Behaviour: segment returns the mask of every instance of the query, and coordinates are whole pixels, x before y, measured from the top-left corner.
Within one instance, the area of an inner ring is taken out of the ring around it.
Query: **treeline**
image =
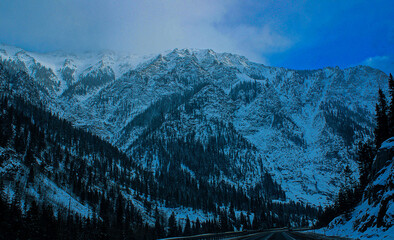
[[[376,105],[375,110],[376,126],[374,130],[374,139],[364,142],[358,143],[358,147],[357,154],[355,159],[359,166],[360,175],[358,184],[344,186],[339,192],[336,200],[334,204],[326,208],[322,213],[316,226],[321,227],[325,226],[329,223],[336,217],[343,214],[347,217],[351,217],[349,215],[356,206],[362,201],[363,193],[367,186],[373,179],[372,165],[377,152],[383,142],[389,138],[394,136],[394,82],[393,77],[390,73],[388,81],[390,100],[389,105],[387,102],[386,97],[380,88],[378,92],[378,102]]]
[[[217,131],[210,134],[207,142],[195,141],[192,134],[182,141],[176,138],[165,139],[152,135],[156,120],[161,127],[162,114],[156,115],[148,122],[147,132],[140,137],[141,152],[128,155],[104,140],[84,130],[73,127],[71,123],[50,112],[46,111],[37,91],[33,105],[30,101],[31,92],[21,96],[15,96],[4,83],[17,84],[28,84],[32,82],[24,72],[9,72],[0,64],[1,89],[4,94],[0,96],[0,147],[8,153],[0,155],[0,166],[5,166],[16,161],[20,172],[3,172],[1,178],[17,192],[24,194],[22,204],[15,204],[14,210],[20,208],[15,217],[20,220],[20,231],[24,232],[26,225],[37,224],[28,221],[28,213],[31,207],[38,209],[37,221],[51,221],[45,212],[51,201],[40,197],[47,194],[42,181],[49,180],[57,185],[61,191],[65,191],[73,198],[90,209],[92,215],[86,220],[71,211],[74,209],[53,204],[54,219],[60,227],[68,219],[76,219],[68,222],[73,229],[64,228],[78,235],[88,226],[99,230],[103,225],[104,238],[121,239],[131,233],[138,239],[152,239],[170,234],[170,219],[166,214],[155,207],[159,205],[166,207],[187,207],[207,213],[213,213],[213,218],[200,222],[200,229],[195,222],[191,222],[192,234],[194,224],[200,233],[231,230],[235,227],[244,229],[303,224],[308,219],[316,218],[318,210],[308,206],[292,203],[272,203],[273,199],[285,199],[284,190],[266,173],[255,188],[246,188],[209,178],[208,173],[209,167],[227,169],[242,177],[242,173],[237,169],[231,169],[226,166],[231,161],[248,161],[253,158],[253,146],[239,135],[231,126],[218,121],[214,123]],[[163,167],[172,164],[168,171],[164,168],[156,173],[145,171],[139,161],[147,155],[158,156]],[[3,199],[6,207],[2,209],[0,215],[7,217],[12,204],[21,201],[17,194],[11,199]],[[202,85],[175,99],[176,105],[189,99]],[[203,176],[193,176],[181,167],[184,159],[187,167]],[[176,224],[179,233],[185,234],[186,225],[182,222]],[[200,106],[196,103],[184,106],[192,112]],[[163,109],[172,116],[179,114],[175,108]],[[161,109],[163,102],[152,107],[154,113]],[[30,190],[40,192],[38,197],[28,196]],[[234,211],[243,211],[241,215],[234,216]],[[142,120],[150,117],[147,112]],[[151,220],[157,221],[153,227]]]
[[[2,194],[0,197],[0,228],[1,234],[0,239],[45,239],[51,240],[56,239],[72,240],[77,239],[154,239],[166,237],[183,236],[187,236],[206,233],[233,231],[235,226],[238,229],[252,229],[257,230],[265,227],[284,226],[287,225],[270,225],[274,216],[270,215],[265,219],[258,217],[251,222],[250,216],[241,213],[236,217],[233,207],[228,211],[224,209],[218,211],[218,217],[201,222],[198,217],[195,221],[191,221],[187,215],[185,224],[180,224],[177,220],[174,211],[166,221],[155,209],[156,220],[154,226],[141,223],[131,229],[130,224],[131,218],[129,214],[123,219],[119,217],[119,209],[114,212],[116,224],[110,224],[94,215],[90,218],[82,217],[66,209],[59,210],[55,210],[49,205],[45,203],[37,203],[33,200],[28,209],[23,209],[19,201],[15,199],[10,203],[6,201]],[[296,227],[308,226],[308,218],[302,217],[301,222]],[[2,190],[2,182],[0,182],[0,190]],[[261,225],[261,219],[265,222]],[[288,217],[283,214],[283,218]]]
[[[108,222],[103,221],[95,216],[90,218],[82,217],[65,209],[54,211],[52,207],[46,203],[39,203],[32,201],[27,209],[23,209],[19,201],[14,200],[10,203],[6,201],[2,195],[0,198],[0,230],[1,234],[0,239],[26,239],[37,240],[46,239],[50,240],[57,239],[71,240],[76,239],[150,239],[156,238],[154,230],[147,225],[136,226],[132,228],[126,223],[130,218],[126,218],[124,224],[114,225],[108,225]]]
[[[247,81],[241,82],[231,89],[229,95],[234,101],[239,99],[243,101],[248,104],[249,103],[253,101],[262,90],[261,88],[261,84],[258,84],[256,80],[253,82],[249,82]]]
[[[221,205],[232,204],[237,209],[247,211],[251,210],[248,204],[248,198],[255,197],[264,197],[270,200],[275,199],[285,199],[285,193],[269,174],[260,173],[262,177],[254,188],[247,188],[231,185],[231,181],[237,181],[245,178],[245,173],[253,167],[264,170],[264,166],[251,166],[253,162],[262,163],[254,148],[249,142],[236,132],[233,126],[217,120],[209,120],[209,126],[212,131],[206,139],[200,139],[195,131],[182,132],[181,125],[164,126],[159,131],[148,127],[134,143],[133,147],[129,150],[131,156],[135,159],[142,159],[146,164],[148,168],[155,167],[149,165],[156,164],[159,169],[155,170],[159,173],[159,179],[163,187],[159,192],[163,193],[168,196],[167,200],[174,198],[181,198],[178,204],[198,208],[202,205],[210,211],[215,204]],[[233,176],[230,182],[219,180],[221,175]],[[192,177],[188,171],[193,172]],[[186,183],[180,185],[176,182]],[[182,194],[177,193],[183,190]]]
[[[290,221],[301,224],[303,218],[314,219],[317,215],[317,210],[304,205],[272,203],[272,198],[284,198],[284,193],[268,174],[262,181],[260,189],[252,189],[248,192],[224,182],[210,182],[200,178],[195,179],[178,168],[171,168],[172,171],[154,175],[141,169],[134,160],[103,140],[85,131],[75,128],[66,121],[24,101],[18,97],[8,97],[4,95],[0,99],[1,113],[0,146],[7,149],[13,149],[13,157],[18,156],[26,167],[22,170],[32,186],[41,184],[36,176],[42,175],[47,177],[61,188],[71,190],[70,194],[81,202],[87,204],[96,218],[98,226],[106,226],[105,233],[113,239],[119,239],[131,232],[136,236],[142,236],[146,233],[148,239],[159,236],[151,233],[158,232],[163,236],[169,235],[169,219],[162,213],[155,210],[155,203],[160,202],[169,207],[189,206],[194,209],[200,209],[206,212],[212,212],[216,218],[202,223],[200,232],[229,230],[235,227],[256,228],[289,225]],[[227,215],[220,206],[231,206],[235,209],[258,214],[253,223],[246,224],[248,216],[230,217],[225,228],[216,219]],[[24,187],[13,179],[12,173],[4,173],[3,178],[7,181],[13,181],[16,189]],[[157,222],[154,228],[145,222],[143,213],[153,217]],[[84,229],[84,220],[70,212],[76,220],[77,229]],[[146,212],[134,206],[129,198],[133,198],[142,203]],[[26,216],[22,215],[18,218],[23,226]],[[180,150],[184,145],[177,146],[175,142],[171,148]],[[11,160],[3,155],[0,164]],[[211,144],[214,148],[220,141],[212,140]],[[111,233],[121,226],[119,234]],[[28,201],[25,206],[28,213],[30,206]],[[177,159],[166,159],[175,163]],[[293,216],[288,218],[282,218],[277,216]],[[57,224],[65,224],[60,219]],[[91,225],[92,219],[86,219]],[[212,152],[220,153],[213,148]],[[182,153],[179,157],[185,157]]]
[[[164,122],[164,118],[165,114],[170,113],[179,116],[180,112],[176,109],[182,104],[186,104],[185,105],[186,110],[191,110],[187,102],[199,91],[203,88],[209,84],[204,82],[199,84],[195,85],[190,89],[181,94],[177,93],[172,94],[168,96],[165,96],[153,103],[146,109],[142,112],[135,116],[122,130],[122,135],[119,142],[125,142],[130,136],[131,131],[136,127],[148,127],[152,129],[157,129]]]
[[[137,171],[139,176],[149,175],[135,166],[131,159],[104,141],[82,130],[73,128],[71,124],[23,101],[23,99],[15,97],[11,99],[2,95],[0,102],[1,109],[0,120],[1,125],[0,134],[0,146],[7,149],[12,149],[9,156],[2,155],[0,159],[0,165],[8,161],[15,161],[20,158],[25,167],[21,169],[21,175],[27,176],[27,185],[19,183],[14,172],[5,172],[2,176],[2,180],[9,182],[14,186],[14,190],[21,194],[16,194],[11,202],[20,202],[22,193],[26,194],[26,188],[37,186],[44,196],[46,190],[40,187],[43,178],[35,176],[43,175],[55,183],[60,189],[71,190],[70,195],[89,207],[97,217],[97,221],[106,226],[108,231],[120,225],[124,226],[123,230],[142,232],[139,230],[145,228],[141,212],[129,201],[125,198],[137,181],[133,181],[130,175]],[[25,202],[24,206],[29,206],[30,196],[24,196]],[[19,220],[23,223],[26,219],[20,216]],[[115,166],[122,166],[122,172]],[[50,204],[45,201],[41,204]],[[75,215],[71,211],[69,215]],[[71,135],[66,137],[66,133]],[[65,206],[57,206],[61,208]]]
[[[89,90],[101,87],[105,84],[115,80],[115,74],[111,68],[107,67],[103,68],[105,69],[98,69],[84,76],[81,76],[79,81],[69,87],[62,95],[62,96],[71,97],[75,94],[78,95],[85,95]],[[66,76],[68,75],[69,79],[68,79],[70,84],[71,83],[73,79],[73,78],[72,74],[68,74],[72,71],[68,68],[66,68],[62,74],[66,74]]]
[[[389,94],[390,104],[387,103],[386,97],[380,88],[378,94],[378,102],[376,105],[376,127],[374,133],[375,138],[374,141],[377,150],[379,149],[382,143],[387,139],[394,136],[394,82],[393,77],[390,73],[388,84],[389,84]]]
[[[356,111],[351,111],[342,103],[337,101],[333,102],[331,101],[321,106],[326,124],[338,135],[342,137],[346,146],[350,146],[354,144],[355,139],[356,139],[363,135],[369,136],[371,133],[369,129],[370,126],[365,127],[360,125],[358,122],[369,122],[365,119],[366,113],[364,116],[361,109],[359,109],[355,112]]]

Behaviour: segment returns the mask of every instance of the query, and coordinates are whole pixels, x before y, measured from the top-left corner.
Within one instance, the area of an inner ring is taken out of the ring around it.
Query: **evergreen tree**
[[[160,218],[158,217],[156,217],[155,224],[155,228],[154,226],[155,232],[155,234],[157,238],[161,238],[163,235],[164,229],[163,229],[161,224],[160,222]]]
[[[33,167],[30,167],[29,171],[28,180],[29,183],[33,183],[34,181],[34,176],[35,176]]]
[[[239,224],[238,225],[242,226],[243,231],[245,228],[245,226],[246,220],[244,215],[241,211],[239,219]]]
[[[260,216],[259,216],[256,214],[253,219],[252,224],[252,229],[256,230],[259,229],[259,228],[261,224]]]
[[[31,166],[33,165],[35,161],[33,153],[31,149],[29,147],[26,151],[26,154],[24,158],[25,162],[25,163],[27,166]]]
[[[116,206],[116,224],[119,229],[122,229],[123,227],[124,210],[124,206],[123,202],[124,202],[123,198],[121,194],[119,194],[117,199]]]
[[[392,75],[390,72],[389,79],[389,89],[390,99],[390,103],[388,111],[388,117],[389,129],[390,137],[393,137],[394,135],[394,80]]]
[[[192,234],[191,229],[191,225],[189,217],[187,215],[186,222],[184,230],[184,235],[187,236],[191,235]]]
[[[231,203],[229,211],[229,219],[233,222],[235,222],[236,218],[233,204]]]
[[[220,226],[220,230],[223,232],[228,231],[230,227],[229,224],[228,218],[227,215],[226,210],[223,210],[220,214],[219,222]]]
[[[353,173],[349,166],[350,165],[346,165],[346,166],[343,173],[345,180],[344,185],[343,187],[348,189],[352,187],[353,187],[354,183],[352,176]]]
[[[366,143],[359,143],[357,157],[356,161],[357,161],[359,165],[360,175],[360,185],[362,190],[365,188],[369,181],[369,179],[372,169],[372,165],[375,154],[375,152],[372,146],[372,143],[368,142],[364,142]]]
[[[378,98],[378,102],[376,105],[376,127],[374,132],[375,136],[375,144],[377,149],[379,149],[381,145],[390,135],[389,136],[388,118],[387,113],[388,109],[385,95],[381,89],[379,89],[378,94],[379,94]]]
[[[3,196],[4,187],[4,183],[2,177],[0,177],[0,198],[4,197]]]
[[[27,213],[28,218],[27,218],[29,229],[29,233],[33,238],[34,239],[39,239],[40,233],[40,226],[37,224],[39,224],[40,214],[38,206],[35,201],[32,201],[29,211]]]
[[[194,234],[199,234],[201,231],[201,226],[199,218],[197,217],[195,225]]]
[[[169,237],[173,237],[178,235],[178,229],[176,220],[175,215],[175,214],[173,211],[172,213],[168,220],[168,224],[169,230],[168,235]]]

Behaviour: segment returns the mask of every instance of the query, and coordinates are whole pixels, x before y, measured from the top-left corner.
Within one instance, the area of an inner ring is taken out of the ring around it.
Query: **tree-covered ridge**
[[[68,122],[38,107],[26,102],[20,97],[12,97],[3,95],[0,100],[1,112],[0,146],[4,151],[2,152],[0,166],[5,167],[19,159],[21,166],[2,173],[0,178],[19,193],[13,198],[7,200],[8,196],[2,196],[6,204],[16,204],[12,209],[4,208],[4,217],[10,211],[22,211],[25,215],[15,218],[21,224],[30,224],[29,213],[36,210],[33,202],[38,201],[40,212],[35,215],[40,221],[54,221],[60,225],[69,218],[69,225],[76,229],[87,229],[100,227],[103,236],[113,236],[113,239],[132,233],[136,236],[145,234],[149,239],[165,235],[169,223],[165,214],[157,209],[158,203],[170,208],[184,206],[213,213],[216,217],[207,221],[200,221],[201,229],[197,232],[229,230],[235,228],[256,228],[288,225],[291,222],[307,223],[305,219],[314,219],[318,211],[311,207],[293,203],[273,203],[270,199],[283,198],[284,194],[268,173],[254,189],[244,190],[223,182],[210,182],[202,177],[192,177],[186,172],[173,167],[168,174],[155,175],[142,169],[137,162],[104,140],[85,131],[74,127]],[[52,206],[45,199],[41,201],[27,194],[28,190],[39,188],[42,179],[51,181],[90,209],[89,216],[81,217],[66,206]],[[177,154],[166,160],[174,164],[193,150],[197,149],[198,143],[167,142],[161,145],[163,154],[169,151]],[[208,158],[220,157],[220,152],[214,149],[218,147],[215,138],[210,141],[211,150],[203,151],[198,156],[198,151],[194,151],[195,158]],[[245,214],[235,216],[233,210],[255,213],[253,220]],[[54,208],[58,219],[52,220],[51,213],[45,212],[47,208]],[[146,138],[147,146],[157,146],[157,143],[149,144],[150,138]],[[132,203],[143,203],[143,209],[137,207]],[[155,225],[149,224],[149,217],[155,219]],[[62,209],[66,210],[69,214],[61,215]],[[21,208],[21,198],[26,212]],[[155,226],[155,230],[149,231]]]
[[[369,196],[371,200],[377,200],[378,196],[373,192],[378,190],[376,189],[367,188],[372,182],[376,176],[377,169],[373,169],[373,164],[377,153],[384,141],[394,136],[394,82],[393,77],[390,73],[388,81],[389,89],[389,102],[387,102],[386,97],[382,89],[378,89],[378,101],[375,108],[376,113],[375,117],[376,121],[376,126],[374,130],[374,138],[363,142],[359,142],[357,152],[355,159],[359,166],[359,170],[360,174],[357,182],[346,182],[340,190],[337,196],[335,203],[325,209],[319,219],[317,226],[320,227],[325,226],[331,222],[334,218],[345,213],[345,217],[350,218],[350,215],[354,208],[363,201],[363,196],[365,195]],[[351,170],[347,167],[345,174],[351,175]],[[367,230],[368,226],[360,228],[364,231]],[[360,127],[354,129],[360,131]],[[383,218],[378,221],[382,222]]]

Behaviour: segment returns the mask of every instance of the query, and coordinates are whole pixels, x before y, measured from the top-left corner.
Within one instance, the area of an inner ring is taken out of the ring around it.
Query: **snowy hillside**
[[[298,227],[307,225],[306,219],[317,219],[318,209],[292,201],[284,202],[285,194],[281,188],[263,168],[250,167],[250,160],[255,157],[253,147],[222,122],[215,121],[216,131],[223,135],[219,139],[208,137],[208,147],[204,150],[204,145],[187,134],[183,142],[168,135],[158,134],[151,128],[158,125],[154,124],[137,139],[139,147],[131,150],[128,155],[99,137],[81,129],[73,127],[71,123],[17,96],[4,95],[0,97],[0,203],[2,232],[11,239],[47,231],[46,225],[42,225],[40,219],[48,220],[61,227],[61,231],[47,233],[65,235],[71,230],[75,236],[88,231],[90,235],[113,236],[133,236],[139,239],[147,236],[151,239],[182,234],[216,232],[233,230],[266,228],[290,225]],[[253,186],[236,185],[252,168],[261,179],[254,179]],[[15,75],[7,71],[0,64],[0,73],[9,79],[30,79],[22,72]],[[27,226],[36,226],[36,231],[31,232],[23,230]],[[16,232],[12,230],[9,225],[18,227]],[[243,163],[239,166],[228,163]],[[154,169],[153,173],[145,169]],[[229,178],[235,172],[236,176]],[[151,165],[140,165],[146,163]]]
[[[327,228],[321,229],[319,231],[328,235],[333,235],[340,236],[363,239],[392,239],[394,235],[394,188],[394,162],[392,158],[394,149],[393,138],[391,138],[391,143],[389,140],[383,143],[380,152],[385,151],[391,152],[390,160],[386,158],[383,167],[375,176],[372,182],[367,187],[363,195],[363,199],[359,205],[354,208],[350,213],[342,215],[336,218],[329,224]]]
[[[9,79],[1,76],[1,92],[19,94],[70,121],[73,125],[90,131],[111,142],[131,156],[146,170],[161,173],[170,167],[170,159],[181,154],[180,150],[170,146],[178,142],[201,148],[204,157],[217,159],[213,162],[197,157],[184,158],[174,165],[184,170],[192,177],[201,166],[212,171],[204,172],[204,176],[211,181],[223,181],[246,189],[258,185],[267,170],[280,185],[290,199],[318,205],[330,204],[343,178],[343,170],[347,164],[355,171],[356,166],[352,159],[353,143],[370,135],[374,123],[373,114],[378,86],[385,87],[387,76],[381,71],[363,66],[345,69],[331,68],[304,71],[270,67],[250,61],[244,57],[227,53],[217,53],[211,50],[177,49],[156,55],[146,56],[125,55],[107,52],[75,55],[62,53],[39,54],[8,46],[1,45],[0,50],[0,63],[6,69],[13,72],[24,71],[28,75],[22,79]],[[221,150],[213,155],[208,151],[211,144]],[[146,146],[151,141],[157,143]],[[198,158],[202,165],[196,163]]]

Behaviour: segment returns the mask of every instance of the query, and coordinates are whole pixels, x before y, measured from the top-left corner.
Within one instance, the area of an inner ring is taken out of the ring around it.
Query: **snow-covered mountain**
[[[21,95],[35,104],[41,104],[47,109],[70,121],[76,126],[86,129],[109,141],[134,158],[147,170],[164,174],[172,167],[181,168],[191,176],[200,174],[210,181],[224,181],[236,186],[247,188],[256,186],[267,172],[281,185],[289,199],[317,205],[324,205],[331,202],[343,179],[343,171],[347,165],[356,172],[356,165],[353,160],[354,142],[369,136],[374,125],[374,108],[379,87],[386,89],[387,76],[379,70],[363,66],[342,69],[329,67],[317,70],[295,70],[271,67],[249,61],[244,57],[227,53],[217,53],[211,50],[177,49],[156,55],[136,56],[107,52],[78,54],[52,53],[44,54],[28,52],[18,48],[0,45],[0,62],[8,71],[17,72],[22,71],[27,73],[29,77],[10,79],[1,76],[1,91]],[[179,146],[192,152],[197,149],[205,153],[210,153],[210,146],[216,146],[219,151],[211,155],[213,159],[199,159],[198,154],[191,156],[182,152]],[[173,163],[174,156],[182,156],[180,162]]]

